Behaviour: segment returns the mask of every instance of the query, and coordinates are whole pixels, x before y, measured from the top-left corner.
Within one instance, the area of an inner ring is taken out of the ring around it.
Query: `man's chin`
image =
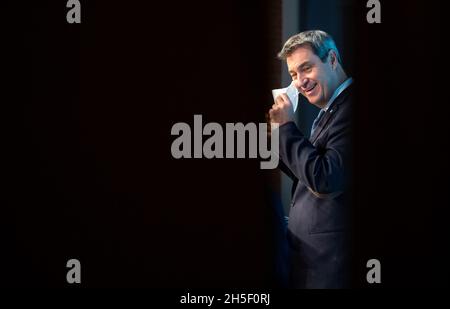
[[[318,102],[319,100],[315,97],[306,97],[309,103],[313,105],[316,105],[320,102]]]
[[[309,103],[321,109],[326,106],[326,103],[321,100],[320,100],[316,98],[307,98]]]

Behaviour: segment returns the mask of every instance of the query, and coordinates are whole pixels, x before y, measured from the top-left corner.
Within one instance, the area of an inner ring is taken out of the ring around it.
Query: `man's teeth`
[[[317,85],[314,85],[314,86],[307,90],[305,91],[308,92],[312,91],[315,87]]]

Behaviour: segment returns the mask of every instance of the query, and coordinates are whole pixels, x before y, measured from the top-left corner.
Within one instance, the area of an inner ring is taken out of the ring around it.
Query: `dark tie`
[[[310,137],[312,137],[316,128],[320,121],[324,113],[326,112],[322,109],[321,109],[318,115],[314,121],[312,127]]]

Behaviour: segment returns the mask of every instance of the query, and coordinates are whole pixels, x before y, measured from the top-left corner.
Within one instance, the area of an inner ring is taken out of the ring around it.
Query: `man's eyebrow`
[[[295,73],[297,71],[301,71],[305,66],[310,65],[312,64],[308,61],[305,61],[305,62],[297,66],[296,71],[290,70],[289,69],[289,73]]]

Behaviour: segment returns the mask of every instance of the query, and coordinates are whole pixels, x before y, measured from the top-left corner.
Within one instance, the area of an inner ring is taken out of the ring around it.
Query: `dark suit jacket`
[[[294,181],[295,188],[289,213],[288,234],[288,240],[290,251],[290,285],[295,288],[334,288],[347,287],[350,279],[348,235],[350,228],[350,220],[349,185],[351,173],[351,100],[352,84],[337,97],[337,98],[321,119],[313,135],[309,139],[300,132],[294,122],[287,123],[279,127],[281,169],[287,173]]]

